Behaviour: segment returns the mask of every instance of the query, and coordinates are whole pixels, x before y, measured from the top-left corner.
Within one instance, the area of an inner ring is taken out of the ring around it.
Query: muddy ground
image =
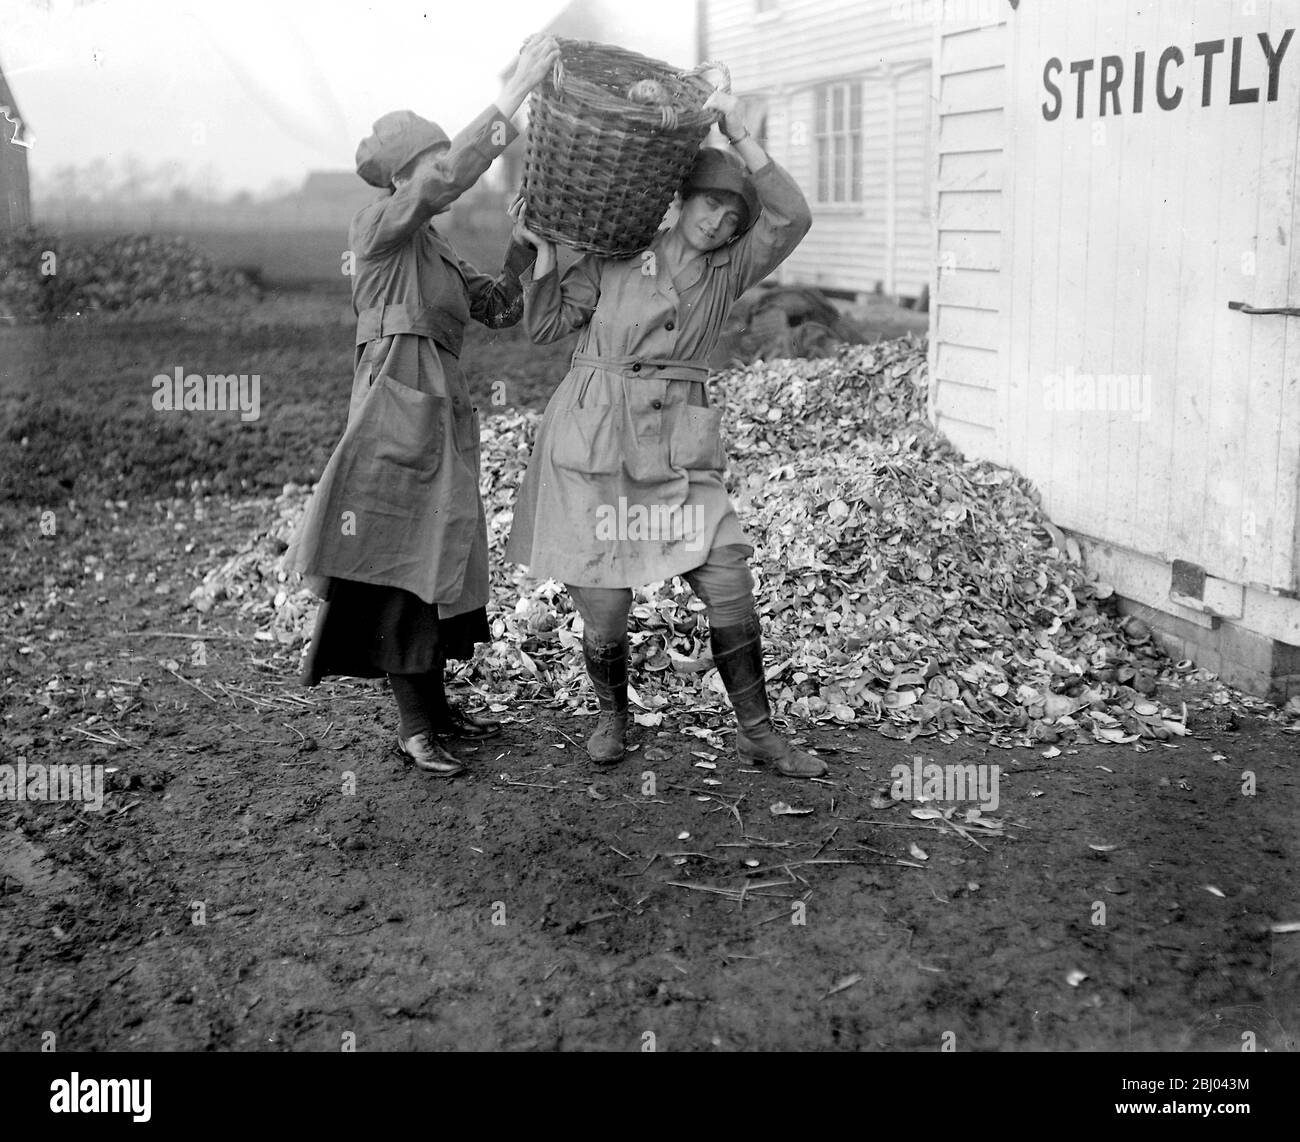
[[[266,525],[270,498],[286,481],[311,482],[328,456],[346,415],[352,328],[345,301],[275,298],[240,316],[219,312],[0,331],[0,765],[70,763],[112,768],[102,809],[0,800],[0,1039],[4,1050],[442,1048],[668,1050],[806,1049],[1205,1050],[1295,1050],[1300,1029],[1300,934],[1273,934],[1270,925],[1299,920],[1300,736],[1202,681],[1162,689],[1161,701],[1188,704],[1191,736],[1157,744],[998,750],[976,739],[903,743],[864,729],[791,728],[831,764],[827,781],[804,784],[746,768],[696,734],[707,715],[674,710],[617,769],[595,772],[580,747],[593,721],[539,704],[511,706],[503,736],[466,751],[472,774],[448,783],[403,768],[391,749],[397,716],[383,683],[337,682],[306,692],[296,682],[299,648],[270,641],[227,604],[203,616],[186,604],[192,587]],[[1000,766],[1000,837],[958,831],[887,796],[892,766],[924,760]],[[474,332],[467,353],[480,406],[503,377],[513,405],[540,407],[562,370],[565,344],[538,351],[518,331]],[[202,372],[261,374],[262,418],[172,417],[152,413],[150,377],[178,366]],[[776,802],[811,813],[774,816]]]
[[[403,768],[391,750],[396,715],[383,683],[339,682],[303,692],[294,679],[298,651],[263,640],[219,611],[200,618],[185,602],[202,573],[256,526],[263,501],[213,498],[74,506],[43,536],[33,509],[4,509],[8,570],[1,692],[5,762],[103,764],[114,769],[101,811],[47,803],[1,804],[0,1040],[7,1049],[34,1050],[51,1031],[60,1050],[151,1049],[335,1050],[351,1035],[358,1049],[641,1049],[652,1042],[660,1050],[812,1049],[1201,1050],[1295,1050],[1300,994],[1300,935],[1270,934],[1269,923],[1300,918],[1295,872],[1300,799],[1294,732],[1213,702],[1204,684],[1160,697],[1189,703],[1193,736],[1140,753],[1131,746],[1068,747],[1051,759],[1034,750],[887,740],[870,730],[810,730],[802,734],[832,765],[827,782],[801,783],[741,767],[729,750],[702,770],[701,740],[673,724],[638,731],[639,750],[613,771],[595,772],[578,746],[591,723],[541,706],[511,708],[502,738],[465,751],[473,774],[447,783]],[[892,766],[920,754],[929,762],[998,764],[1004,838],[969,838],[886,797]],[[776,801],[812,813],[773,816]]]

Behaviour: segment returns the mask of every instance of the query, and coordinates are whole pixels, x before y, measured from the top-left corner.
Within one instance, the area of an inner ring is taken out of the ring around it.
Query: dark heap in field
[[[117,311],[145,302],[173,303],[201,297],[232,297],[252,294],[255,288],[243,273],[221,268],[201,250],[182,238],[129,234],[87,241],[73,237],[61,237],[29,228],[0,236],[0,320],[50,320],[94,310]]]
[[[847,348],[833,359],[765,362],[720,376],[713,387],[724,405],[729,487],[751,539],[773,704],[780,715],[871,726],[896,739],[979,732],[1000,745],[1086,738],[1113,744],[1185,735],[1185,717],[1153,701],[1160,672],[1171,668],[1142,624],[1116,616],[1113,590],[1090,575],[1075,544],[1048,521],[1031,486],[1019,474],[985,461],[966,461],[924,418],[927,372],[923,341],[908,339]],[[539,416],[529,413],[489,418],[484,428],[482,481],[491,550],[493,641],[461,673],[495,702],[533,700],[574,707],[588,703],[580,652],[580,621],[560,583],[533,581],[501,557]],[[638,590],[631,619],[637,721],[657,726],[667,708],[707,720],[726,711],[725,693],[711,663],[702,604],[677,579]],[[283,579],[277,564],[309,489],[290,485],[274,505],[275,524],[195,590],[194,604],[207,611],[229,596],[284,643],[310,636],[312,597]]]

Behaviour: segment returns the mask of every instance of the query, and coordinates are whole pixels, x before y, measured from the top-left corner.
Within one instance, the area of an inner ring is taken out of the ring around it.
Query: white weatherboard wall
[[[1300,317],[1248,315],[1228,308],[1231,300],[1262,307],[1300,307],[1300,255],[1296,254],[1300,121],[1300,2],[1191,0],[1159,5],[1110,0],[1025,0],[979,25],[940,20],[936,34],[937,255],[931,352],[935,420],[966,452],[1013,465],[1034,481],[1053,520],[1093,541],[1096,561],[1127,596],[1208,629],[1220,616],[1247,631],[1300,646]],[[1207,575],[1203,600],[1169,597],[1173,561],[1192,563]]]
[[[932,410],[936,423],[956,445],[970,454],[1003,459],[1000,399],[1007,373],[1005,276],[1003,270],[1004,189],[1007,159],[1006,93],[1008,32],[1004,18],[991,18],[982,23],[939,22],[933,97],[935,109],[935,215],[937,222],[937,251],[931,295],[931,342]]]
[[[775,0],[760,13],[757,0],[706,0],[706,55],[729,65],[735,92],[768,112],[768,152],[798,180],[813,207],[814,228],[776,274],[780,280],[814,284],[830,289],[867,293],[879,287],[888,293],[916,297],[929,284],[932,259],[931,174],[930,147],[933,26],[919,7],[890,0]],[[843,81],[863,83],[863,200],[859,203],[817,203],[814,90],[819,84]]]

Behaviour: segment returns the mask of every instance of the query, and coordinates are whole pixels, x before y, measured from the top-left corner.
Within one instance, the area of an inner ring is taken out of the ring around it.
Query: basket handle
[[[712,70],[721,71],[723,78],[723,84],[718,89],[730,94],[732,90],[732,79],[730,71],[727,65],[720,61],[712,60],[703,62],[684,74],[689,75],[701,75]]]
[[[564,74],[562,53],[557,56],[552,72],[551,83],[558,96],[563,96],[563,88]],[[562,39],[558,41],[562,45],[568,41]],[[524,46],[527,46],[528,40],[524,40]]]

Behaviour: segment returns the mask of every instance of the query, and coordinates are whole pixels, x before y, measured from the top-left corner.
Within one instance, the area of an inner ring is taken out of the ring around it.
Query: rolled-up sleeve
[[[731,257],[736,276],[735,297],[739,296],[752,285],[764,278],[792,252],[812,227],[812,215],[804,194],[793,178],[774,161],[770,161],[752,176],[762,209],[756,224],[737,242]]]
[[[509,119],[494,104],[483,112],[453,139],[449,148],[418,180],[410,180],[366,211],[353,237],[353,249],[359,255],[374,254],[401,244],[437,213],[449,206],[478,181],[494,160],[519,133]]]
[[[525,322],[530,338],[537,344],[552,343],[588,323],[599,301],[602,258],[588,253],[561,275],[557,268],[525,285]]]

